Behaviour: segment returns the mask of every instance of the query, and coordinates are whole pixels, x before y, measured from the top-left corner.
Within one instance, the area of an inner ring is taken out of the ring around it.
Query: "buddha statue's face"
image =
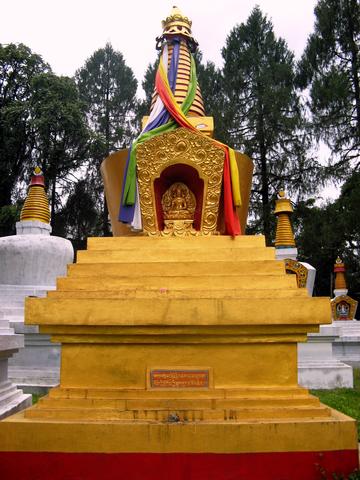
[[[177,186],[175,193],[176,197],[185,197],[184,193],[180,186]]]

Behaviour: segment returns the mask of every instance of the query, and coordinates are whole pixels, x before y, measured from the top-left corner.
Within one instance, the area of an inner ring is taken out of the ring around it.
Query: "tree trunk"
[[[257,113],[258,117],[257,122],[257,134],[259,147],[260,159],[261,188],[262,212],[263,233],[266,241],[266,245],[271,245],[270,211],[269,210],[269,195],[268,174],[266,154],[267,154],[266,149],[264,127],[263,108],[261,100],[261,87],[258,85],[259,99],[257,105]]]
[[[265,146],[262,142],[260,145],[260,153],[261,175],[261,194],[262,202],[263,224],[263,233],[265,236],[266,241],[266,245],[271,245],[271,238],[270,215],[269,188],[268,181],[268,176],[266,156],[266,150]]]

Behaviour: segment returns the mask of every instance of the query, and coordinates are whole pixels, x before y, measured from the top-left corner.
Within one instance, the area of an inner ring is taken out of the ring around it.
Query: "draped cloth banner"
[[[191,130],[198,135],[204,134],[195,128],[186,117],[195,97],[197,85],[195,62],[191,55],[191,65],[189,86],[186,98],[180,107],[177,103],[173,93],[175,89],[180,47],[180,40],[175,38],[173,42],[173,48],[169,70],[167,69],[168,61],[168,45],[165,44],[156,75],[155,82],[158,97],[147,123],[144,129],[130,148],[124,178],[120,211],[119,219],[123,222],[128,223],[135,229],[141,229],[141,216],[136,175],[136,151],[138,145],[158,135],[174,130],[180,126]],[[234,150],[218,141],[211,139],[215,144],[224,151],[223,195],[224,207],[224,217],[226,233],[233,236],[241,234],[240,222],[235,208],[241,205],[239,174]]]

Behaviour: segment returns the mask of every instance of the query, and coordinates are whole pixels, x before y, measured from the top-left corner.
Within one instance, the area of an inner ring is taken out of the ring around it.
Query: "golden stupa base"
[[[168,421],[138,419],[134,421],[105,420],[100,418],[76,420],[27,418],[27,414],[19,413],[0,423],[0,461],[2,476],[8,480],[62,480],[70,478],[114,480],[120,478],[135,480],[165,480],[169,478],[177,480],[223,480],[231,478],[255,478],[259,480],[281,479],[304,480],[316,480],[322,478],[332,478],[333,473],[349,475],[358,465],[357,435],[354,421],[338,412],[329,409],[325,417],[279,418],[248,418],[241,420],[228,420],[196,421],[190,420]],[[34,411],[34,406],[26,412]],[[106,402],[102,405],[106,411]]]
[[[348,474],[358,465],[357,440],[355,421],[326,407],[297,384],[297,342],[306,340],[307,332],[317,332],[318,325],[331,322],[328,298],[309,298],[305,289],[298,289],[294,275],[286,275],[283,262],[274,260],[274,248],[266,248],[263,236],[229,238],[224,236],[170,238],[141,236],[88,239],[88,251],[78,252],[77,263],[69,266],[68,277],[58,279],[57,290],[48,293],[48,297],[27,299],[26,323],[40,325],[40,330],[62,344],[61,384],[31,408],[0,423],[0,465],[8,479],[52,478],[116,479],[121,471],[122,478],[160,480],[164,479],[217,480],[232,478],[281,479],[318,479],[320,470]],[[37,476],[29,476],[32,467]]]

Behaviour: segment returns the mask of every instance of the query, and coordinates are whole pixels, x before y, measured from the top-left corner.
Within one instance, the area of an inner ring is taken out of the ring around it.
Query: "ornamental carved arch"
[[[297,282],[297,286],[300,288],[306,288],[307,284],[308,274],[308,269],[301,263],[295,260],[291,259],[286,259],[284,260],[285,264],[285,268],[287,273],[296,275]]]
[[[163,216],[160,210],[161,198],[160,192],[164,191],[171,186],[164,181],[170,178],[173,183],[182,182],[190,189],[195,196],[199,210],[195,216],[194,227],[202,234],[208,235],[216,232],[223,173],[224,151],[203,135],[183,128],[179,128],[174,131],[157,136],[139,145],[137,149],[137,168],[140,202],[142,214],[143,228],[149,235],[159,235],[163,228]]]

